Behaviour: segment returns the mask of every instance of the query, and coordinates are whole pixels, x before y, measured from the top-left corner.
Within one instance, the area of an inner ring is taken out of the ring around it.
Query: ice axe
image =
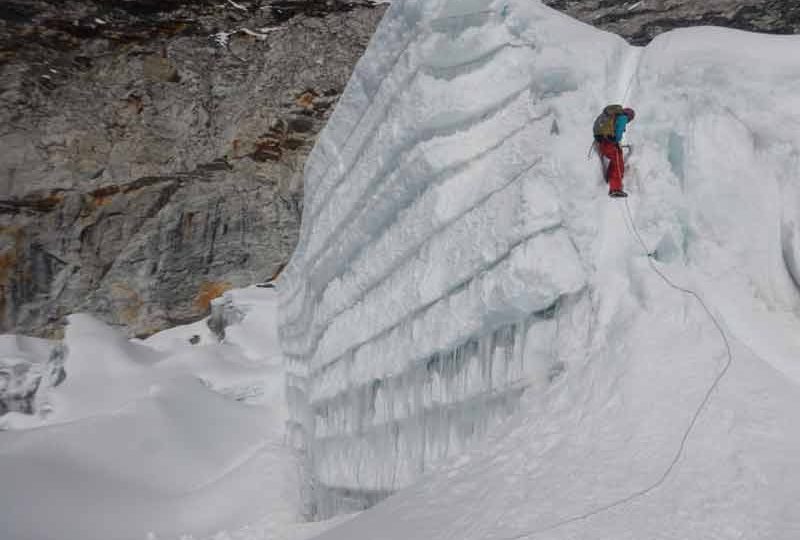
[[[627,154],[624,155],[625,160],[626,159],[632,155],[633,155],[634,150],[634,146],[631,144],[626,144],[624,145],[620,145],[620,146],[623,150],[623,151],[627,150]]]

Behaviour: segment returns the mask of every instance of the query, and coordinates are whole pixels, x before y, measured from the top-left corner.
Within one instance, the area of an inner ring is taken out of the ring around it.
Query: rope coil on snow
[[[590,518],[626,504],[634,500],[642,497],[661,487],[672,473],[685,452],[686,445],[700,417],[710,401],[713,394],[729,370],[733,362],[732,348],[723,327],[701,296],[693,290],[677,285],[655,265],[653,256],[636,227],[628,201],[625,199],[625,210],[623,214],[628,230],[641,246],[647,256],[650,268],[670,287],[696,299],[712,321],[724,342],[727,358],[724,366],[716,376],[703,397],[681,439],[677,452],[664,472],[657,480],[647,487],[636,491],[627,496],[579,515],[561,521],[541,529],[499,539],[501,540],[519,540],[532,537]]]

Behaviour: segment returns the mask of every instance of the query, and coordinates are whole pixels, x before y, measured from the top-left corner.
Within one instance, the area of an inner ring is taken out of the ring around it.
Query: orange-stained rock
[[[197,295],[194,301],[195,306],[205,311],[210,309],[211,301],[223,295],[223,294],[234,287],[230,282],[203,282],[200,287]]]

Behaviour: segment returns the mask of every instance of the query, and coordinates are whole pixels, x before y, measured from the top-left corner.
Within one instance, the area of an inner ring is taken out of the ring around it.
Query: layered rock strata
[[[565,12],[585,22],[620,35],[634,45],[646,45],[656,36],[669,30],[693,26],[721,26],[755,32],[782,34],[795,34],[800,32],[800,3],[781,0],[707,0],[700,2],[693,0],[544,0],[545,4]]]
[[[268,279],[288,258],[295,246],[302,205],[301,171],[305,159],[384,11],[368,2],[200,2],[104,1],[60,2],[42,0],[35,2],[10,1],[0,6],[0,210],[0,331],[52,336],[59,333],[64,314],[85,310],[141,336],[206,315],[210,300],[230,288]]]

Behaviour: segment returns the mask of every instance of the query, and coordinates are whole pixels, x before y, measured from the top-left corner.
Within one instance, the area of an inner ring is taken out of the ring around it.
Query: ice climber
[[[627,197],[628,195],[623,189],[623,179],[625,166],[621,142],[628,123],[634,120],[635,112],[632,108],[624,108],[620,105],[607,105],[595,121],[593,131],[599,154],[609,160],[608,167],[605,172],[606,180],[609,186],[609,197]]]

